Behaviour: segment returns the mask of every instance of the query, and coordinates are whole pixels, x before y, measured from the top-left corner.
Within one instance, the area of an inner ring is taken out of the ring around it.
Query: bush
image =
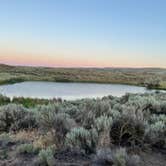
[[[157,147],[161,149],[162,148],[166,148],[166,126],[165,128],[166,124],[166,115],[152,115],[150,119],[149,124],[146,129],[146,138],[149,144],[150,143],[152,144],[150,145]]]
[[[111,165],[116,166],[139,166],[139,157],[136,155],[131,155],[127,154],[126,150],[124,148],[120,148],[115,150],[107,149],[102,149],[98,150],[97,154],[94,159],[92,165],[94,166],[98,165],[96,166],[104,166],[102,165],[109,166]]]
[[[50,104],[48,105],[39,105],[38,108],[38,112],[39,112],[43,113],[48,112],[51,114],[51,113],[54,114],[52,113],[56,114],[64,111],[61,110],[63,109],[61,105],[57,104]]]
[[[66,108],[65,109],[65,113],[69,114],[71,116],[69,117],[74,117],[75,118],[79,112],[78,108],[75,106],[71,105]]]
[[[13,141],[10,134],[8,133],[4,133],[0,135],[0,147],[6,147],[9,143],[13,142]]]
[[[33,144],[21,144],[23,145],[19,145],[16,150],[17,152],[17,154],[37,154],[39,151],[39,149],[34,147]]]
[[[42,105],[42,104],[46,104],[46,106],[49,102],[49,100],[45,99],[34,99],[30,98],[18,97],[14,97],[12,101],[13,103],[17,104],[21,104],[25,107],[28,108],[34,107],[39,104]]]
[[[110,144],[111,143],[110,136],[109,134],[112,126],[113,121],[111,117],[104,116],[100,116],[100,117],[96,119],[94,126],[98,132],[99,137],[98,141],[97,145],[98,143],[98,147],[108,147]]]
[[[158,88],[160,85],[161,80],[159,78],[155,77],[152,77],[146,80],[145,81],[144,85],[148,88],[150,89],[154,88]]]
[[[111,96],[100,99],[86,99],[74,101],[60,101],[55,104],[56,100],[49,100],[53,104],[43,105],[39,105],[34,108],[26,108],[21,105],[11,104],[0,106],[0,133],[10,133],[0,135],[0,147],[7,150],[8,155],[10,147],[13,149],[17,144],[21,145],[17,148],[18,154],[29,154],[33,156],[38,153],[39,149],[43,149],[39,156],[40,160],[46,165],[55,164],[54,157],[54,150],[55,148],[58,154],[60,149],[67,149],[70,151],[80,151],[87,154],[85,156],[89,157],[89,154],[96,153],[97,149],[101,149],[97,152],[96,160],[100,163],[117,166],[115,165],[135,165],[135,161],[139,157],[129,155],[124,149],[112,150],[106,148],[113,148],[119,146],[133,148],[139,147],[144,148],[146,144],[153,149],[154,147],[163,152],[166,147],[166,117],[165,113],[166,107],[166,97],[165,93],[148,93],[144,94],[128,94],[119,98],[115,98]],[[6,157],[5,151],[2,151],[2,158]],[[23,142],[32,144],[19,144]],[[53,150],[50,146],[54,146]],[[58,155],[61,157],[61,153]]]
[[[118,145],[125,146],[139,146],[143,145],[144,138],[145,132],[145,127],[144,122],[137,119],[133,119],[132,117],[128,116],[122,116],[122,117],[114,121],[111,129],[110,136],[114,143]]]
[[[14,131],[29,129],[33,129],[38,127],[38,125],[35,114],[31,112],[26,112],[26,115],[21,119],[20,119],[13,124],[10,129],[10,130]]]
[[[101,116],[95,120],[95,122],[94,126],[96,129],[98,133],[98,141],[97,143],[98,147],[105,147],[110,146],[111,142],[109,134],[112,126],[113,121],[111,117],[103,116]]]
[[[6,97],[7,96],[0,95],[0,105],[4,105],[10,103],[10,98]]]
[[[0,159],[1,161],[7,159],[8,157],[7,149],[4,149],[0,151]]]
[[[104,116],[100,116],[100,117],[96,119],[95,123],[95,127],[96,127],[98,132],[107,131],[105,130],[110,130],[110,129],[112,125],[113,121],[111,117]]]
[[[68,114],[63,113],[56,113],[58,112],[53,110],[49,110],[47,111],[43,111],[40,113],[39,120],[39,125],[41,129],[42,130],[46,132],[50,131],[52,134],[54,138],[54,142],[57,147],[57,148],[61,148],[64,144],[64,140],[66,135],[75,124],[74,120],[70,119]]]
[[[26,113],[24,107],[23,107],[20,105],[11,104],[4,106],[0,107],[0,132],[8,132],[13,124],[16,122],[17,122],[22,119],[24,118],[22,117],[24,117]]]
[[[85,128],[87,129],[91,129],[93,124],[94,124],[96,118],[97,118],[103,115],[107,115],[110,111],[111,107],[109,102],[107,101],[105,101],[97,99],[98,100],[89,100],[85,102],[84,103],[82,107],[82,110],[78,117],[79,117],[80,124]]]
[[[113,120],[114,120],[118,119],[121,115],[121,114],[118,110],[112,109],[111,110],[109,116],[111,116]]]
[[[5,106],[0,107],[0,131],[8,132],[9,130],[16,131],[23,129],[35,128],[37,127],[37,123],[36,118],[34,113],[32,112],[27,111],[23,106],[14,104],[10,104]]]
[[[38,154],[39,160],[42,165],[53,166],[55,165],[54,153],[54,149],[52,147],[48,147],[48,148],[44,150],[44,149],[40,151],[39,156]]]
[[[97,134],[94,130],[91,132],[81,127],[79,128],[75,128],[70,131],[72,132],[69,132],[66,136],[66,145],[72,148],[75,147],[73,148],[78,148],[78,149],[86,151],[84,152],[86,153],[93,153],[95,150],[95,146],[96,148],[95,142],[97,142]]]
[[[165,114],[166,112],[166,102],[164,101],[155,101],[154,103],[153,101],[152,107],[150,111],[153,113],[158,114]]]
[[[127,154],[126,149],[122,148],[115,150],[114,159],[113,158],[114,164],[116,166],[135,166],[139,164],[139,157],[136,155],[131,155],[131,156]]]

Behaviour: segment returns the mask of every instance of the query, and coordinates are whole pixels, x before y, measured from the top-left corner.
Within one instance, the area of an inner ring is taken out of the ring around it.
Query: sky
[[[38,66],[61,67],[162,67],[166,68],[166,0],[0,0],[0,63],[15,65]]]

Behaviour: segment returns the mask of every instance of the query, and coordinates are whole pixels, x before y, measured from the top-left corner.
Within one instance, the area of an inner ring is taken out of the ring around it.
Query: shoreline
[[[20,80],[16,81],[15,79],[14,81],[8,80],[10,81],[5,80],[1,82],[0,81],[0,86],[6,85],[10,85],[19,83],[28,82],[46,82],[61,83],[83,83],[87,84],[85,83],[89,84],[87,83],[96,84],[110,84],[119,85],[123,85],[136,86],[146,88],[148,90],[164,90],[165,92],[166,88],[166,87],[163,87],[159,86],[161,87],[150,88],[150,89],[145,86],[144,86],[140,84],[129,83],[115,82],[111,82],[107,81],[109,82],[93,81],[59,81],[47,80],[43,79],[39,80],[31,79],[33,80]]]
[[[55,82],[76,83],[88,83],[109,84],[114,84],[129,85],[134,86],[145,87],[145,85],[144,84],[146,80],[153,78],[158,78],[161,80],[160,85],[159,87],[155,87],[151,89],[158,90],[166,90],[166,69],[152,68],[142,68],[138,69],[128,68],[94,68],[49,68],[18,66],[14,66],[0,65],[0,85],[3,85],[16,83],[28,81],[40,81]]]

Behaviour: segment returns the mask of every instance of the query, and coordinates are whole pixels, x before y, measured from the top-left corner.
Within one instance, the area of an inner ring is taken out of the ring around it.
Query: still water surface
[[[94,98],[101,97],[109,95],[117,96],[121,96],[125,94],[126,93],[142,93],[147,92],[146,88],[142,87],[126,85],[114,84],[107,84],[87,83],[64,83],[37,81],[28,81],[26,82],[19,83],[8,85],[4,85],[0,86],[0,93],[12,98],[15,96],[20,97],[24,97],[43,98],[47,98],[45,99],[54,98],[60,98],[68,100],[78,99],[85,98]]]

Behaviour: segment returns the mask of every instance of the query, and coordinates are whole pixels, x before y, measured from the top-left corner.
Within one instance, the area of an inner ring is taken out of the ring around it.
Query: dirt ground
[[[92,161],[93,156],[89,156],[77,151],[63,150],[62,151],[55,153],[54,158],[55,158],[54,162],[54,166],[98,166],[100,165],[95,165]],[[7,154],[8,154],[6,158],[4,159],[0,159],[0,166],[43,166],[39,164],[38,161],[37,155],[27,155],[29,154],[23,155],[18,155],[15,153],[16,147],[16,145],[14,144],[10,144],[7,149],[5,149]],[[162,153],[157,151],[151,151],[147,152],[140,152],[140,165],[138,166],[166,166],[166,153]],[[0,148],[0,152],[2,152],[4,150],[1,146]]]
[[[58,154],[58,156],[55,160],[55,166],[91,166],[91,165],[95,166],[88,157],[81,156],[75,155],[77,156],[73,156],[73,154]],[[160,154],[154,153],[144,153],[141,155],[141,159],[140,166],[166,166],[166,156]],[[20,166],[24,165],[25,166],[39,166],[39,164],[37,164],[37,160],[36,157],[32,156],[23,156],[15,158],[0,161],[0,166]],[[106,164],[105,166],[107,166]]]
[[[143,166],[166,166],[166,154],[163,154],[159,152],[151,152],[147,153],[143,152],[144,153],[140,154],[141,161],[140,165]]]

